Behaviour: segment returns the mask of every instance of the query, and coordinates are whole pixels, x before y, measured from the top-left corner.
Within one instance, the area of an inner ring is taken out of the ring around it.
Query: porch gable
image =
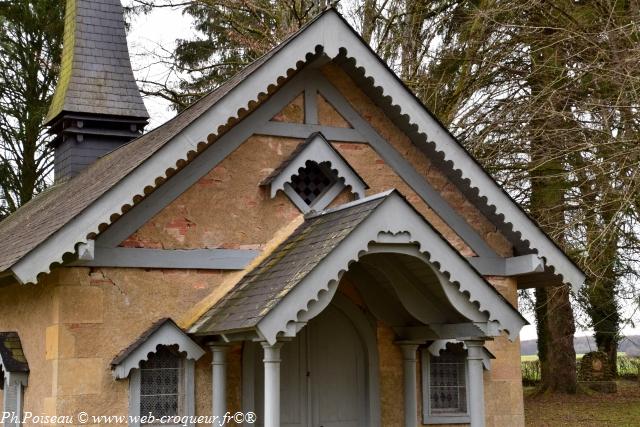
[[[526,321],[446,240],[395,191],[390,191],[321,212],[308,214],[304,223],[256,267],[245,275],[239,283],[188,329],[190,333],[201,335],[221,335],[230,340],[235,333],[246,339],[248,333],[254,333],[256,338],[275,343],[279,336],[293,336],[312,318],[319,314],[330,302],[344,273],[349,270],[350,265],[368,254],[379,252],[409,253],[412,247],[417,249],[413,256],[420,257],[433,269],[449,300],[458,312],[465,314],[470,323],[457,325],[427,325],[429,320],[419,307],[407,307],[408,311],[434,334],[433,338],[453,338],[461,336],[496,336],[503,329],[513,341]],[[413,325],[404,330],[401,325],[395,325],[399,334],[406,333],[406,338],[415,339],[421,328]]]

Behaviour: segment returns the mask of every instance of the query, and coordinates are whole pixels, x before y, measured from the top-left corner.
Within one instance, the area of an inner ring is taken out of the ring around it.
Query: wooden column
[[[280,365],[281,363],[280,352],[283,342],[278,342],[272,346],[266,342],[261,342],[264,352],[264,357],[263,361],[264,365],[264,427],[280,427]]]
[[[485,407],[484,396],[483,373],[483,349],[484,341],[480,340],[465,340],[465,344],[467,348],[468,374],[469,400],[469,411],[471,422],[470,427],[485,427]]]
[[[217,427],[222,425],[227,410],[226,403],[227,392],[226,394],[226,361],[227,345],[215,343],[210,345],[212,353],[212,415],[219,418],[214,418],[213,426]]]
[[[404,427],[418,427],[418,422],[417,387],[417,359],[416,355],[419,344],[412,342],[399,342],[403,357],[404,398]]]

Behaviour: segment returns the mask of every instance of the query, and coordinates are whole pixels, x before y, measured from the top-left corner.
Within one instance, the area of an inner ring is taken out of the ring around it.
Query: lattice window
[[[431,355],[429,366],[430,385],[429,389],[430,407],[432,414],[455,414],[467,412],[466,387],[466,359],[464,355],[446,352],[437,357]]]
[[[452,424],[469,422],[467,378],[467,355],[461,344],[449,344],[446,350],[441,351],[439,356],[434,356],[426,350],[423,351],[422,365],[423,381],[423,410],[424,424]]]
[[[184,386],[184,359],[175,351],[168,347],[163,346],[146,361],[140,363],[140,415],[147,415],[151,414],[157,419],[166,416],[176,416],[184,414],[185,391]]]
[[[297,175],[293,176],[291,180],[291,185],[294,190],[304,201],[307,205],[311,206],[315,200],[323,194],[332,186],[336,183],[338,179],[333,171],[332,171],[328,162],[319,163],[312,161],[307,161],[304,168],[300,168]]]

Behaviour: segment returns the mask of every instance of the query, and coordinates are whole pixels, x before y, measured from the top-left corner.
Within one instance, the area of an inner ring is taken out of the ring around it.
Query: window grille
[[[184,398],[184,371],[183,358],[171,349],[163,346],[146,361],[140,363],[140,415],[147,415],[151,414],[157,419],[167,416],[176,416],[184,414],[183,406]]]
[[[466,387],[466,361],[464,355],[452,353],[447,351],[437,357],[430,356],[429,370],[430,380],[430,404],[431,414],[437,415],[442,414],[464,414],[467,412]]]
[[[307,161],[304,168],[298,169],[298,174],[292,177],[291,182],[291,186],[295,191],[304,201],[307,205],[311,206],[315,200],[336,183],[337,178],[331,169],[328,162],[319,163],[312,161]]]
[[[431,425],[438,424],[463,424],[471,422],[468,410],[469,393],[468,386],[468,373],[467,354],[462,345],[449,343],[446,350],[440,351],[439,356],[433,356],[426,348],[422,352],[422,391],[423,413],[423,424]]]

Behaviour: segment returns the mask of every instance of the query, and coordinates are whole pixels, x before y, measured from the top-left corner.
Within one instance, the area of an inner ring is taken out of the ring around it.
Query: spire
[[[127,44],[122,5],[119,0],[67,0],[66,8],[63,52],[59,80],[47,118],[51,133],[55,135],[52,144],[55,148],[55,167],[56,181],[72,177],[102,155],[140,135],[149,118],[132,71]]]

